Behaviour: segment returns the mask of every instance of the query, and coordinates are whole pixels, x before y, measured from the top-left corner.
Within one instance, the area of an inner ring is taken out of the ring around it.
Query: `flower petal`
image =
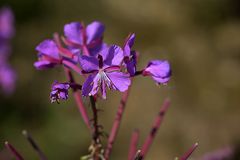
[[[122,61],[124,57],[123,54],[123,50],[121,49],[122,48],[116,45],[113,45],[108,48],[104,49],[100,52],[100,55],[104,56],[103,57],[104,63],[106,66],[119,65],[120,65],[120,64]]]
[[[134,34],[130,34],[126,40],[125,42],[124,49],[124,55],[126,56],[130,56],[132,46],[133,46],[135,38],[135,34],[133,33]]]
[[[103,24],[97,21],[95,21],[93,22],[86,27],[87,40],[87,44],[91,43],[91,41],[95,40],[102,37],[103,35],[103,31],[104,33],[105,28]]]
[[[169,75],[170,69],[170,65],[168,61],[164,60],[165,61],[157,60],[152,60],[154,61],[150,61],[144,71],[144,72],[148,74],[149,73],[154,76],[157,77],[167,77]]]
[[[100,69],[99,68],[98,60],[97,58],[83,55],[84,56],[80,56],[79,61],[81,67],[84,71],[89,72],[96,70]]]
[[[113,84],[116,89],[122,92],[126,91],[130,85],[131,84],[131,80],[130,79],[129,74],[121,73],[123,72],[109,72],[111,73],[106,73],[109,78]]]
[[[47,39],[49,40],[45,40],[39,44],[36,48],[37,51],[41,53],[49,56],[53,58],[58,59],[60,58],[58,52],[58,48],[56,44],[53,40]]]
[[[81,23],[77,22],[72,22],[70,23],[65,25],[64,28],[64,33],[67,38],[71,41],[76,43],[81,44],[83,43],[83,38],[82,40],[83,36],[82,33],[83,25],[82,27]]]
[[[91,48],[89,48],[90,55],[96,57],[98,53],[107,48],[108,47],[106,43],[99,43],[99,44]]]
[[[34,67],[39,70],[45,69],[52,68],[57,64],[53,63],[52,63],[48,61],[38,61],[34,63]]]
[[[5,7],[0,10],[0,37],[3,38],[8,39],[12,37],[14,33],[14,17],[12,11],[11,12],[10,8]]]
[[[98,89],[98,84],[99,76],[96,75],[98,74],[91,74],[91,76],[90,74],[84,83],[83,82],[82,90],[82,94],[83,96],[87,96],[94,95],[94,93],[97,93]]]
[[[152,76],[153,80],[160,84],[162,84],[167,83],[170,79],[170,77],[166,77],[162,78]]]
[[[130,59],[128,58],[125,63],[126,63],[128,73],[132,76],[134,76],[136,71],[136,62],[137,64],[136,59],[136,52],[135,51],[131,51],[131,55]]]

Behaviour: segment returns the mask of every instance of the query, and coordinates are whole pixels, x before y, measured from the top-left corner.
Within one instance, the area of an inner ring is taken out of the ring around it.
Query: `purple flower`
[[[51,103],[57,102],[58,104],[60,100],[64,100],[68,99],[68,91],[70,88],[70,84],[66,83],[59,83],[56,81],[55,81],[52,86],[52,91],[50,93],[50,97]]]
[[[78,22],[73,22],[65,25],[64,28],[64,33],[66,37],[66,41],[65,41],[70,48],[73,49],[79,49],[84,55],[95,56],[101,50],[107,46],[102,42],[103,34],[103,33],[105,29],[104,25],[102,23],[95,21],[85,27],[84,25]]]
[[[170,65],[168,61],[164,60],[165,61],[157,60],[152,60],[152,62],[151,60],[143,71],[142,74],[145,76],[151,76],[153,79],[154,80],[159,84],[163,84],[167,83],[170,79],[171,73]]]
[[[6,64],[4,65],[0,65],[0,85],[2,88],[4,92],[4,93],[9,94],[10,94],[14,91],[15,87],[16,78],[17,78],[15,71],[8,65]]]
[[[12,12],[9,8],[5,7],[0,10],[0,39],[8,39],[12,38],[12,37],[14,33],[14,17]]]
[[[46,40],[45,40],[39,44],[36,48],[36,49],[39,53],[38,54],[38,61],[34,63],[34,66],[38,69],[42,69],[51,68],[55,66],[56,65],[61,63],[61,57],[60,57],[58,48],[56,44],[53,40],[48,40],[50,39]]]
[[[86,55],[81,56],[79,61],[84,73],[86,73],[90,74],[84,83],[82,88],[82,92],[83,96],[89,96],[97,94],[100,88],[100,90],[104,99],[106,98],[106,88],[117,90],[121,92],[122,92],[126,91],[131,83],[130,77],[129,74],[124,73],[120,71],[120,66],[123,60],[123,52],[121,48],[115,45],[114,45],[102,50],[98,55],[96,59],[96,57],[84,56]]]
[[[126,65],[127,69],[127,70],[131,76],[134,76],[136,71],[136,52],[131,50],[132,47],[134,43],[135,38],[135,34],[130,34],[127,38],[124,45],[123,50],[124,48],[124,61]]]

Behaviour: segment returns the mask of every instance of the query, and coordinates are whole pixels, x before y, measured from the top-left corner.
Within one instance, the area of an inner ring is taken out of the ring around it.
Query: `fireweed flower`
[[[163,61],[161,60],[154,60],[150,61],[144,70],[143,69],[142,75],[147,76],[151,76],[155,82],[156,81],[159,84],[165,84],[170,80],[171,72],[170,65],[168,61],[164,60]]]
[[[80,52],[85,55],[92,56],[96,56],[99,51],[106,47],[106,44],[102,42],[103,34],[103,33],[105,29],[104,25],[102,23],[95,21],[85,27],[84,25],[78,22],[73,22],[65,25],[64,27],[64,31],[65,37],[66,37],[65,42],[69,48],[70,49],[76,49]]]
[[[10,40],[14,34],[14,17],[12,12],[9,8],[5,7],[0,10],[0,85],[4,92],[4,93],[9,94],[10,94],[14,91],[15,87],[16,77],[17,77],[15,72],[9,64],[8,61],[9,55],[11,51]]]
[[[84,83],[82,89],[82,95],[85,96],[89,96],[94,95],[100,90],[102,94],[102,98],[106,99],[106,88],[117,90],[121,92],[123,92],[127,90],[131,82],[130,79],[130,75],[126,73],[121,72],[120,69],[120,65],[122,62],[123,58],[124,58],[122,49],[115,45],[113,45],[108,48],[105,49],[100,52],[99,53],[97,57],[93,57],[82,55],[84,56],[81,56],[79,61],[84,73],[89,75],[85,82]]]
[[[47,39],[49,40],[45,40],[39,44],[36,48],[36,49],[39,53],[38,54],[38,61],[34,63],[34,66],[38,69],[42,69],[51,68],[61,63],[61,57],[60,57],[58,48],[56,44],[53,40]]]
[[[0,86],[2,86],[2,88],[4,92],[4,93],[9,94],[10,94],[14,91],[15,87],[16,77],[17,79],[15,71],[8,65],[6,64],[4,65],[0,65]]]
[[[50,93],[50,97],[51,103],[57,102],[58,104],[60,100],[67,100],[68,98],[68,91],[70,88],[70,84],[66,83],[59,83],[56,81],[55,81],[52,86],[52,89]]]
[[[9,8],[5,7],[0,10],[0,39],[8,39],[12,38],[12,37],[14,34],[14,17],[12,12]]]
[[[126,65],[127,70],[131,76],[135,75],[136,69],[136,52],[131,50],[132,47],[134,43],[135,38],[135,34],[130,34],[127,38],[123,47],[124,53],[124,61]]]

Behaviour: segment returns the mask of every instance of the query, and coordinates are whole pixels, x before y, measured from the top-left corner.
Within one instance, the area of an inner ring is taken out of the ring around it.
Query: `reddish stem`
[[[14,156],[17,160],[24,160],[24,159],[18,152],[9,142],[5,142],[5,146]]]
[[[84,45],[86,44],[82,45],[83,54],[89,56],[90,56],[89,50],[88,49],[86,45]]]
[[[91,124],[86,110],[84,105],[80,94],[78,90],[73,89],[73,92],[76,103],[83,119],[85,123],[91,132],[92,128],[91,130]],[[64,68],[66,73],[66,77],[67,76],[70,83],[75,83],[74,77],[73,76],[70,70],[66,68]]]
[[[160,111],[159,111],[158,115],[155,120],[153,124],[152,128],[147,138],[146,138],[141,150],[141,155],[143,160],[149,150],[151,145],[152,144],[158,130],[161,125],[164,118],[164,116],[166,112],[169,107],[170,103],[170,100],[168,99],[166,99],[161,107]]]
[[[67,61],[68,60],[63,60],[62,63],[66,66],[77,72],[78,74],[82,75],[82,71],[81,68],[80,68],[76,65],[71,62]]]
[[[46,156],[45,155],[34,140],[30,134],[25,130],[23,130],[22,133],[27,139],[30,144],[31,144],[32,148],[36,151],[40,158],[40,160],[47,160]]]
[[[195,143],[185,154],[178,160],[187,160],[198,146],[198,143]]]
[[[136,154],[137,150],[137,146],[139,138],[139,130],[137,129],[135,129],[132,134],[130,145],[128,157],[128,160],[133,160]]]
[[[115,140],[121,123],[123,113],[124,113],[125,108],[127,100],[129,95],[131,85],[128,90],[123,93],[118,109],[116,114],[115,118],[110,134],[105,152],[105,156],[104,154],[106,160],[108,160]]]

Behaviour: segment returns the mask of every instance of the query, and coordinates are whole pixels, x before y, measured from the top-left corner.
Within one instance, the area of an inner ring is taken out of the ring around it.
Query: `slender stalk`
[[[134,158],[134,160],[142,160],[143,158],[141,155],[141,150],[138,150],[135,155]]]
[[[90,96],[91,108],[92,108],[93,116],[93,142],[91,146],[92,150],[89,151],[91,151],[91,155],[93,159],[94,160],[102,160],[103,158],[103,154],[101,153],[103,153],[101,141],[101,137],[100,137],[102,133],[101,133],[99,129],[98,116],[98,110],[96,106],[96,101],[93,96]]]
[[[198,146],[198,143],[195,143],[185,154],[178,160],[187,160]]]
[[[170,100],[168,99],[166,99],[163,104],[154,122],[151,130],[148,136],[145,140],[141,150],[141,155],[142,159],[144,159],[146,155],[150,148],[151,144],[152,144],[158,130],[161,125],[164,118],[164,116],[166,112],[169,107],[170,103]]]
[[[105,156],[104,154],[106,160],[108,160],[112,150],[113,145],[117,135],[121,122],[123,113],[124,113],[125,108],[127,100],[129,95],[131,85],[128,90],[123,93],[119,106],[117,112],[115,116],[115,118],[110,134],[105,152]]]
[[[81,68],[80,68],[76,65],[66,60],[63,60],[62,63],[63,64],[66,66],[70,68],[79,74],[82,75],[82,71]]]
[[[73,88],[73,92],[76,103],[83,119],[86,125],[91,132],[92,128],[91,130],[91,124],[89,118],[89,117],[86,110],[84,105],[80,94],[78,90],[74,89]],[[74,77],[73,76],[70,70],[66,68],[64,68],[66,73],[66,75],[70,83],[75,83]]]
[[[139,138],[139,130],[137,129],[135,129],[132,134],[130,145],[128,157],[128,160],[133,160],[137,151],[137,146]]]
[[[26,138],[31,145],[34,150],[36,151],[39,156],[40,160],[47,160],[47,157],[45,155],[34,140],[30,134],[25,130],[23,130],[22,133]]]
[[[90,96],[91,108],[92,108],[93,116],[93,131],[94,129],[93,134],[93,139],[96,144],[100,142],[98,142],[100,134],[98,124],[98,114],[97,114],[98,112],[96,107],[96,103],[94,97],[92,96]]]
[[[17,160],[24,160],[24,159],[19,153],[10,143],[6,141],[5,143],[5,147],[12,153]]]

